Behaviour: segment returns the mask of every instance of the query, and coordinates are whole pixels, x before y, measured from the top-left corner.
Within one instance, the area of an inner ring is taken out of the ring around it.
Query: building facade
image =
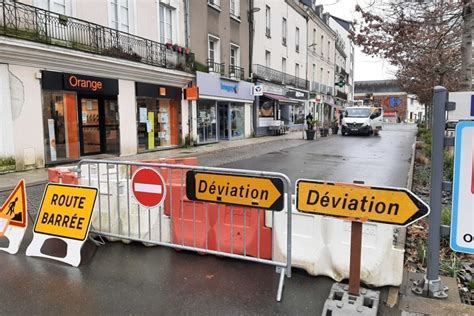
[[[190,45],[195,53],[197,67],[196,78],[196,83],[199,88],[200,99],[195,104],[193,116],[193,138],[199,144],[228,140],[241,139],[252,135],[252,105],[254,99],[252,93],[253,84],[247,81],[249,74],[249,24],[247,13],[249,9],[248,0],[193,0],[188,2],[190,7],[189,24]]]
[[[354,97],[354,45],[349,37],[350,33],[355,30],[352,23],[334,16],[330,16],[330,27],[337,33],[336,52],[339,51],[341,56],[345,58],[345,63],[340,63],[343,61],[339,61],[340,65],[336,64],[335,81],[340,83],[343,79],[345,84],[341,86],[335,86],[335,96],[340,103],[350,104]]]
[[[92,11],[88,2],[73,0],[27,0],[0,2],[0,110],[0,140],[0,156],[14,158],[17,171],[74,161],[86,156],[103,154],[122,156],[142,152],[176,147],[183,143],[188,131],[188,104],[182,97],[182,88],[193,81],[194,55],[185,45],[184,18],[184,4],[180,1],[165,1],[113,0],[97,2]]]
[[[388,121],[399,122],[406,121],[408,112],[408,93],[401,90],[396,80],[381,80],[377,81],[355,81],[355,101],[360,100],[365,105],[373,105],[382,107],[384,112],[384,120]]]
[[[254,82],[262,87],[264,94],[259,99],[254,110],[258,118],[255,122],[255,130],[257,135],[266,135],[282,125],[292,129],[303,128],[308,105],[308,91],[309,85],[306,79],[307,63],[307,25],[304,11],[297,1],[285,0],[272,1],[268,0],[255,0],[250,10],[253,23],[252,48],[252,77]]]
[[[332,117],[334,117],[336,108],[334,97],[335,70],[336,66],[336,33],[329,27],[329,13],[324,13],[323,6],[313,3],[303,4],[308,20],[308,79],[310,82],[310,110],[313,114],[313,117],[322,124],[330,124]]]

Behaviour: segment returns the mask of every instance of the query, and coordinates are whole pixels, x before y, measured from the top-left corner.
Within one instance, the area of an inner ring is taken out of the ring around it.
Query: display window
[[[174,100],[149,97],[137,97],[137,123],[138,145],[138,151],[141,152],[163,148],[175,146],[179,144],[179,124],[178,102]]]
[[[46,162],[55,162],[65,160],[73,160],[80,158],[80,149],[78,123],[78,114],[76,93],[72,92],[54,91],[43,91],[43,120],[44,142],[46,157]]]
[[[216,105],[215,101],[206,101],[202,100],[198,101],[197,108],[197,118],[198,140],[199,143],[216,142],[217,140],[217,114]]]
[[[230,127],[231,125],[231,132],[232,138],[243,138],[245,133],[245,124],[244,105],[235,103],[231,103],[230,112],[231,122]]]

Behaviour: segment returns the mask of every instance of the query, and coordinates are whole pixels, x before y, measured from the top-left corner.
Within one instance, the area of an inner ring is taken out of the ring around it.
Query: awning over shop
[[[264,93],[263,95],[268,98],[273,100],[280,101],[285,101],[287,102],[291,100],[285,96],[269,93]]]

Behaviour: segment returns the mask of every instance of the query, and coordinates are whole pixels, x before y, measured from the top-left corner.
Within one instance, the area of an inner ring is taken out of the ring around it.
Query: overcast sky
[[[396,68],[390,65],[382,59],[370,57],[362,53],[360,49],[356,45],[355,50],[355,60],[354,79],[355,81],[370,80],[393,79],[395,74]],[[324,4],[324,11],[338,17],[352,22],[355,18],[359,18],[359,15],[355,13],[355,7],[357,3],[363,7],[367,2],[367,0],[317,0],[317,4]]]

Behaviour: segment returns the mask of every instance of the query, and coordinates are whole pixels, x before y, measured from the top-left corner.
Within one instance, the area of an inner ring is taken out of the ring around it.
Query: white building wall
[[[14,156],[14,146],[13,127],[13,123],[11,101],[10,76],[9,70],[7,64],[0,64],[0,132],[0,159]]]
[[[308,32],[309,40],[308,45],[311,46],[308,50],[308,80],[314,82],[328,86],[334,87],[335,50],[335,34],[318,16],[312,16],[308,21]],[[315,41],[313,41],[313,32],[314,28],[316,31]],[[315,66],[315,73],[313,73],[313,63]],[[328,52],[328,41],[330,42],[329,47],[329,55]]]
[[[39,167],[44,167],[44,145],[42,116],[43,117],[41,105],[42,96],[40,80],[37,75],[40,73],[40,69],[31,67],[13,65],[9,65],[10,74],[10,82],[13,124],[14,146],[17,170]]]
[[[352,42],[349,38],[349,32],[343,27],[334,19],[331,16],[329,24],[332,29],[337,33],[340,34],[344,41],[345,45],[345,53],[347,57],[346,60],[345,69],[349,76],[348,84],[346,86],[346,93],[348,93],[348,100],[354,100],[354,46]]]
[[[307,42],[307,28],[305,18],[283,0],[255,0],[254,6],[261,9],[254,14],[255,26],[253,64],[266,65],[265,52],[269,51],[271,55],[271,63],[270,68],[279,71],[283,71],[282,66],[282,58],[286,58],[286,74],[295,75],[295,63],[300,64],[299,78],[306,79],[306,66]],[[265,35],[266,21],[265,15],[267,6],[271,7],[271,37],[269,38]],[[282,45],[282,20],[284,16],[287,20],[287,46]],[[300,27],[299,54],[295,49],[295,37],[296,27]]]
[[[127,80],[119,80],[119,94],[117,98],[118,101],[120,132],[120,155],[123,156],[132,155],[137,153],[138,144],[136,110],[136,103],[135,82]]]
[[[185,39],[184,32],[184,2],[180,0],[128,0],[129,24],[130,33],[142,37],[155,41],[160,42],[160,23],[159,6],[162,4],[172,9],[172,22],[173,44],[184,46]],[[108,27],[112,27],[111,8],[111,0],[64,0],[66,7],[66,15]],[[39,7],[45,9],[52,9],[52,0],[19,0],[19,2]]]

